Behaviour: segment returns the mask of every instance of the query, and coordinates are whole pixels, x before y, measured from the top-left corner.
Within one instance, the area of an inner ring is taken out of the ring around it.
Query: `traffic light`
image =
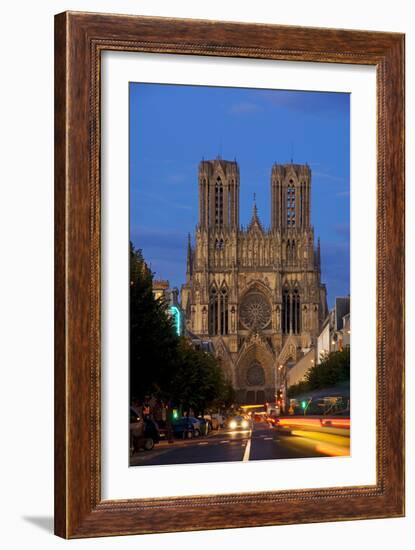
[[[307,405],[307,402],[303,400],[301,403],[302,410],[303,409],[305,409]]]
[[[178,417],[178,413],[177,409],[173,409],[172,415],[173,417],[173,419],[177,419]]]

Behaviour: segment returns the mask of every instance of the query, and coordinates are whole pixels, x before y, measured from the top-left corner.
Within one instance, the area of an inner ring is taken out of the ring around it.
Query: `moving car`
[[[237,429],[247,430],[252,428],[252,420],[244,416],[233,416],[227,419],[227,428],[231,429],[232,430],[239,430]]]

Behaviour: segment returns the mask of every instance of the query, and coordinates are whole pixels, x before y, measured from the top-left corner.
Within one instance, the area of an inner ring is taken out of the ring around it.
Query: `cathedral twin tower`
[[[327,312],[326,290],[320,279],[320,246],[314,247],[314,232],[310,222],[311,170],[307,165],[290,164],[273,166],[271,174],[271,227],[265,229],[260,222],[255,201],[250,222],[246,229],[239,225],[239,199],[240,177],[238,163],[218,158],[201,162],[199,166],[199,222],[196,228],[194,248],[189,239],[187,259],[187,279],[182,288],[182,306],[185,310],[188,332],[200,338],[211,340],[227,377],[236,389],[239,402],[261,403],[273,399],[275,392],[275,370],[278,366],[295,364],[313,346]]]

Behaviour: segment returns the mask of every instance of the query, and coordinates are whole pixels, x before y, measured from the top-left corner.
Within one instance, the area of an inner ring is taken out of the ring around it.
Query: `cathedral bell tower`
[[[203,160],[199,166],[199,227],[202,229],[209,229],[216,232],[218,235],[224,231],[232,229],[236,230],[239,225],[239,168],[236,161],[225,161],[219,157],[214,160]]]
[[[292,164],[282,165],[275,164],[272,168],[271,181],[271,224],[273,230],[282,231],[291,229],[306,230],[310,228],[310,200],[311,172],[308,165],[296,165]]]

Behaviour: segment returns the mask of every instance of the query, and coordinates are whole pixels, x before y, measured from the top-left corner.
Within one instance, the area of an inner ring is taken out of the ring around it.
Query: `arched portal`
[[[239,359],[236,365],[236,390],[238,402],[242,404],[263,404],[264,402],[273,400],[275,391],[275,359],[272,353],[264,342],[256,342],[249,346]]]

